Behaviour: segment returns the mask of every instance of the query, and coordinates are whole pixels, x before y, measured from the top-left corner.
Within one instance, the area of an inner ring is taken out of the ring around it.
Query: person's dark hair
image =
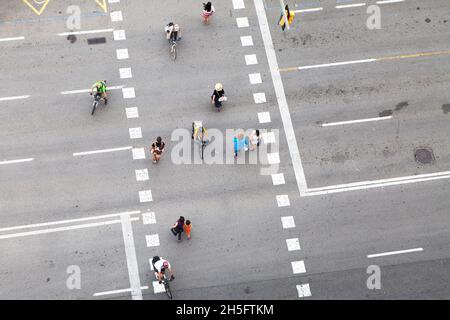
[[[205,11],[210,12],[211,10],[211,6],[212,6],[211,2],[209,2],[205,3],[207,4],[203,3],[204,9]]]
[[[157,137],[157,142],[160,143],[161,143],[161,139],[162,140],[160,136]]]
[[[191,224],[190,220],[186,220],[186,225],[190,225]]]
[[[182,216],[180,216],[179,220],[182,221],[184,221],[186,219]]]
[[[256,131],[256,136],[259,137],[260,133],[258,129]]]

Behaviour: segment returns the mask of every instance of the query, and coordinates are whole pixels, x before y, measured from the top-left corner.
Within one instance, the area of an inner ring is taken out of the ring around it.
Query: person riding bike
[[[165,26],[166,37],[169,42],[176,42],[179,40],[181,40],[181,29],[179,25],[172,22],[170,22]]]
[[[200,144],[203,142],[205,145],[209,143],[208,134],[207,129],[200,123],[196,123],[194,122],[192,138],[194,141],[194,143],[198,143]]]
[[[155,275],[160,284],[161,284],[164,277],[165,271],[168,270],[170,274],[170,281],[174,280],[173,271],[172,273],[171,267],[169,262],[161,257],[157,256],[154,256],[152,260],[152,264],[155,272]]]
[[[106,89],[107,91],[106,84],[106,80],[102,80],[104,81],[98,81],[95,83],[94,84],[91,89],[91,95],[95,93],[95,95],[100,95],[100,98],[104,100],[106,105],[108,101],[107,98]]]

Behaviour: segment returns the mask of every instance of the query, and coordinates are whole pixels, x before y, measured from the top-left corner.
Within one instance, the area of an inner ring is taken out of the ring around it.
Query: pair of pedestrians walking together
[[[183,232],[187,234],[187,239],[190,240],[191,238],[191,231],[192,225],[190,220],[185,220],[184,216],[180,216],[179,218],[172,227],[171,230],[174,236],[178,236],[178,240],[181,241],[181,235]]]

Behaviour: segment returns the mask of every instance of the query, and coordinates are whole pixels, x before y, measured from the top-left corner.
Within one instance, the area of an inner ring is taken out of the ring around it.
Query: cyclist
[[[165,272],[166,268],[169,271],[170,275],[170,281],[174,280],[173,271],[172,273],[171,267],[169,262],[161,257],[157,256],[154,256],[152,260],[152,264],[155,272],[155,276],[161,285]]]
[[[106,89],[107,91],[106,84],[106,80],[102,80],[104,81],[98,81],[95,83],[94,84],[91,89],[91,95],[95,93],[95,95],[100,95],[100,98],[104,100],[106,105],[108,101],[107,98]]]
[[[150,152],[151,151],[153,163],[157,163],[160,159],[164,150],[165,144],[162,140],[160,136],[158,136],[156,142],[152,144],[151,148]]]
[[[176,42],[179,40],[181,40],[181,30],[179,25],[172,22],[170,22],[165,26],[166,37],[169,42],[173,41]]]
[[[193,127],[193,133],[192,138],[194,141],[194,143],[198,143],[200,144],[203,142],[205,145],[209,143],[208,134],[206,129],[202,124],[201,122],[195,123],[197,122],[194,122]]]

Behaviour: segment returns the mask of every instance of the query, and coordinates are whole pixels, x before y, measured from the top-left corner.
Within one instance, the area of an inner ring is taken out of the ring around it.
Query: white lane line
[[[149,202],[153,201],[152,196],[151,190],[142,190],[144,191],[139,191],[139,198],[141,203],[148,202]]]
[[[107,29],[90,30],[82,31],[78,31],[59,33],[56,35],[60,36],[75,35],[92,34],[99,33],[112,32],[115,30],[111,28]]]
[[[303,9],[297,10],[292,10],[292,12],[297,13],[305,13],[321,11],[324,9],[322,7],[318,7],[316,8]]]
[[[132,73],[131,68],[119,68],[119,72],[120,78],[132,78]]]
[[[258,117],[259,123],[270,123],[271,121],[270,112],[260,112],[259,114],[258,112]]]
[[[340,5],[336,6],[336,9],[350,8],[355,7],[359,7],[364,6],[367,4],[365,3],[358,3],[354,4]]]
[[[282,81],[272,40],[264,6],[262,0],[254,0],[256,10],[263,40],[267,58],[271,73],[280,112],[288,145],[291,158],[298,187],[300,193],[307,192],[307,184],[297,143],[291,119]]]
[[[0,38],[0,42],[13,41],[22,40],[26,39],[23,36],[21,37],[14,37],[4,38]]]
[[[30,97],[30,95],[23,95],[21,96],[16,96],[6,97],[2,97],[1,96],[0,101],[8,101],[13,100],[26,99]]]
[[[120,151],[133,149],[132,148],[132,146],[127,146],[125,147],[113,148],[109,149],[105,149],[97,150],[82,152],[73,153],[73,156],[81,156],[94,154],[105,153]]]
[[[293,216],[284,216],[286,217],[281,217],[281,219],[282,225],[284,229],[291,228],[295,228],[295,224]]]
[[[294,238],[290,239],[286,239],[286,243],[287,245],[288,251],[294,251],[301,250],[298,238]]]
[[[151,247],[160,246],[159,235],[157,234],[153,234],[151,235],[147,235],[145,236],[146,240],[146,243],[147,247]]]
[[[244,9],[245,7],[244,1],[242,0],[232,0],[233,4],[233,8],[236,9]]]
[[[19,226],[3,228],[0,229],[0,232],[10,231],[14,230],[23,229],[28,229],[48,226],[78,222],[102,219],[116,217],[126,214],[130,215],[137,214],[141,213],[141,211],[127,211],[129,212],[124,212],[104,215],[89,217],[73,219],[66,220],[62,220],[49,222],[33,224]]]
[[[132,154],[133,160],[138,160],[145,159],[146,157],[145,153],[145,149],[143,148],[133,148],[132,150]]]
[[[285,180],[284,175],[283,173],[280,173],[276,174],[272,174],[272,181],[274,186],[276,185],[280,185],[285,184]]]
[[[143,222],[144,225],[149,224],[156,224],[156,217],[155,212],[147,212],[142,214]]]
[[[114,30],[113,32],[113,36],[114,40],[118,41],[121,40],[126,40],[125,30]]]
[[[247,17],[238,17],[237,19],[236,17],[236,21],[238,28],[250,27],[249,26],[249,22]]]
[[[34,158],[24,158],[26,159],[22,159],[8,160],[0,161],[0,165],[14,164],[16,163],[29,162],[34,160]]]
[[[252,36],[242,36],[240,37],[241,43],[241,45],[244,47],[249,46],[253,46],[253,43]]]
[[[132,227],[130,215],[123,214],[121,217],[122,230],[124,242],[126,258],[127,262],[129,277],[131,292],[133,300],[142,300],[142,296],[141,285],[139,275],[138,264],[137,260],[134,240]]]
[[[100,222],[95,223],[83,224],[71,226],[54,228],[38,230],[25,232],[15,233],[3,235],[0,235],[0,240],[5,239],[35,235],[36,235],[59,232],[64,231],[74,230],[78,229],[95,227],[121,223],[121,220],[112,220],[108,221]],[[139,218],[132,218],[131,221],[135,221],[139,220]]]
[[[137,128],[129,128],[129,133],[130,139],[138,139],[143,137],[142,132],[140,127],[135,127]]]
[[[146,169],[139,169],[135,170],[136,180],[139,181],[145,181],[149,180],[149,178],[148,169],[144,168]]]
[[[249,74],[249,80],[251,84],[258,84],[262,83],[261,74],[259,73],[251,73],[253,74]]]
[[[120,60],[128,59],[129,57],[129,53],[127,48],[123,49],[117,49],[116,52],[117,59]]]
[[[110,17],[112,22],[124,21],[123,20],[123,18],[122,11],[114,11],[110,12]]]
[[[110,4],[114,3],[118,3],[121,1],[119,0],[108,0],[109,5]]]
[[[429,174],[425,174],[401,177],[368,181],[364,181],[345,184],[335,185],[323,187],[315,188],[309,188],[306,193],[301,193],[301,196],[309,196],[322,195],[334,193],[375,188],[395,185],[399,185],[420,182],[437,180],[450,178],[450,171],[445,171],[443,172],[438,172]]]
[[[305,273],[306,271],[305,265],[303,260],[299,261],[295,261],[291,262],[292,267],[293,271],[293,274]]]
[[[254,65],[258,64],[257,58],[255,54],[250,54],[252,55],[245,55],[246,66],[247,65]]]
[[[321,68],[338,66],[363,63],[374,62],[378,60],[376,59],[370,58],[372,59],[367,59],[350,61],[340,62],[323,64],[306,66],[302,66],[297,68],[299,70],[304,70],[317,68]]]
[[[377,1],[376,4],[384,4],[397,3],[405,1],[403,0],[385,0],[383,1]]]
[[[309,284],[303,284],[301,285],[296,285],[297,290],[298,294],[298,297],[301,298],[308,297],[312,296]]]
[[[367,255],[367,258],[371,258],[384,256],[400,254],[407,253],[423,251],[423,248],[413,248],[415,249],[411,249],[396,251],[386,252],[382,253],[374,254]]]
[[[102,292],[94,293],[93,296],[98,296],[111,295],[121,293],[131,292],[133,290],[130,288],[126,289],[124,289],[114,290]],[[147,286],[143,286],[142,285],[141,290],[146,290],[150,288]]]
[[[392,118],[392,116],[386,116],[382,117],[368,118],[363,119],[353,120],[336,122],[324,123],[321,124],[322,127],[335,126],[342,125],[359,123],[370,122],[376,121],[387,120]]]
[[[139,116],[138,112],[138,108],[136,107],[132,107],[130,108],[126,108],[126,114],[127,118],[138,118]]]
[[[91,92],[91,89],[81,89],[79,90],[64,91],[60,93],[63,95],[74,94],[83,93],[87,93]],[[107,88],[108,91],[112,90],[116,90],[124,88],[124,86],[122,85],[118,86],[114,86],[108,87]]]
[[[260,92],[262,93],[255,93],[253,94],[254,100],[254,101],[256,104],[265,103],[266,101],[266,97],[264,92]]]
[[[290,206],[290,203],[288,195],[277,195],[276,198],[278,207],[281,207]]]

